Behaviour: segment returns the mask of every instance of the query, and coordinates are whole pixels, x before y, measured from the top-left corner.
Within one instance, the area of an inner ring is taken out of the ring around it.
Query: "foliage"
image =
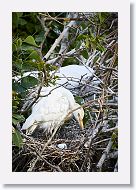
[[[51,76],[49,71],[55,71],[58,67],[57,63],[63,66],[74,64],[81,64],[86,63],[95,70],[96,77],[97,76],[104,82],[99,85],[100,90],[99,92],[95,89],[93,89],[94,93],[89,96],[85,93],[75,95],[75,100],[82,105],[87,101],[88,101],[93,94],[97,94],[97,98],[101,98],[104,91],[105,95],[109,95],[108,87],[112,87],[112,90],[117,94],[117,76],[116,72],[118,63],[117,56],[117,39],[118,35],[117,30],[118,25],[117,22],[118,17],[116,13],[103,12],[93,13],[76,13],[78,15],[75,26],[70,28],[68,34],[66,42],[63,38],[60,43],[56,46],[54,50],[47,60],[43,59],[63,30],[66,25],[70,22],[69,13],[54,12],[50,13],[22,12],[12,12],[12,32],[13,36],[12,43],[12,76],[13,74],[12,83],[12,110],[13,114],[12,121],[13,125],[12,138],[13,145],[19,148],[21,148],[23,142],[20,133],[16,129],[18,124],[22,124],[30,111],[29,109],[26,113],[21,112],[24,101],[30,90],[42,83],[41,82],[42,76],[40,75],[36,78],[30,75],[24,76],[26,72],[38,71],[44,74],[44,85],[55,84],[57,77]],[[116,126],[116,122],[112,119],[111,115],[117,116],[116,109],[109,109],[108,105],[103,108],[104,109],[103,114],[100,108],[100,104],[91,106],[94,108],[88,107],[85,110],[84,125],[96,127],[97,123],[99,124],[102,114],[109,119],[108,122],[109,128],[113,128]],[[113,142],[112,149],[117,150],[117,145],[118,135],[116,131],[113,135],[109,134]],[[65,51],[60,53],[61,43],[66,43]],[[56,57],[59,61],[52,64],[48,64],[48,61],[55,59]],[[68,55],[66,54],[72,50],[76,50],[74,54]],[[106,99],[110,102],[114,97],[112,96]],[[101,136],[99,136],[98,140],[101,140]],[[100,116],[96,114],[100,112]],[[15,79],[19,76],[18,80]]]
[[[17,130],[13,128],[12,133],[12,139],[13,145],[18,146],[16,147],[21,148],[23,141],[21,135],[18,130]]]

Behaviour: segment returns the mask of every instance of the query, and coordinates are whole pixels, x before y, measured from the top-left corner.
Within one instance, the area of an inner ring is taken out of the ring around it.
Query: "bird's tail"
[[[29,116],[26,120],[22,127],[22,130],[26,130],[26,134],[29,135],[31,135],[37,127],[38,123],[32,118],[34,117]]]

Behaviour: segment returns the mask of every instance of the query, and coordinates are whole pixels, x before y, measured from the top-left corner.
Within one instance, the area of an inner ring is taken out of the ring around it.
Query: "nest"
[[[45,136],[42,136],[40,139],[38,133],[35,137],[28,139],[24,139],[22,148],[18,149],[17,147],[13,147],[13,171],[22,172],[28,171],[31,172],[40,172],[44,171],[51,172],[59,171],[68,172],[82,172],[80,171],[89,172],[96,172],[100,170],[97,166],[100,159],[104,152],[103,152],[108,144],[111,136],[111,132],[106,133],[101,131],[101,133],[98,138],[96,134],[93,138],[93,135],[95,130],[91,128],[85,129],[87,130],[82,131],[75,125],[71,125],[68,127],[62,127],[55,135],[51,142],[49,144],[49,139],[45,139]],[[115,164],[117,160],[117,155],[104,159],[106,165],[102,164],[103,165],[102,170],[105,171],[113,171]],[[107,155],[114,154],[115,150],[111,148]],[[62,139],[59,137],[65,134],[66,136]],[[105,138],[105,135],[107,140],[101,140]],[[69,129],[69,133],[66,133],[68,129]],[[97,135],[99,132],[97,130]],[[47,142],[48,146],[46,146]],[[37,137],[38,134],[38,139]]]

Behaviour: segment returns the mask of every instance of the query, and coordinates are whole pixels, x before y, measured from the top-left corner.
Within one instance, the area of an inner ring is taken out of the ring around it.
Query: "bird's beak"
[[[83,121],[79,116],[79,125],[82,130],[84,129]]]

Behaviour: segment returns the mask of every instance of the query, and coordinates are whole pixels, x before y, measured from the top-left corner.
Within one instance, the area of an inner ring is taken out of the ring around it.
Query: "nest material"
[[[40,172],[45,171],[52,172],[57,171],[74,172],[78,172],[82,171],[87,172],[95,172],[100,171],[101,168],[97,168],[97,165],[107,146],[111,136],[112,132],[101,132],[99,137],[91,135],[94,131],[94,129],[89,128],[81,132],[79,128],[71,125],[73,133],[73,137],[69,132],[66,137],[68,138],[60,139],[59,135],[66,134],[67,128],[63,127],[58,132],[53,139],[44,150],[44,147],[48,140],[42,137],[28,139],[24,139],[23,146],[19,151],[16,147],[13,147],[13,171],[19,171],[17,172],[26,171]],[[117,155],[111,157],[110,154],[115,152],[115,149],[111,148],[107,155],[109,155],[109,159],[106,155],[102,169],[104,171],[113,171],[117,160]],[[63,145],[60,149],[59,145]],[[37,161],[34,165],[35,159]],[[77,138],[74,138],[76,134]],[[107,138],[102,141],[105,137]],[[40,155],[41,151],[43,153]],[[69,130],[70,132],[70,127]]]

